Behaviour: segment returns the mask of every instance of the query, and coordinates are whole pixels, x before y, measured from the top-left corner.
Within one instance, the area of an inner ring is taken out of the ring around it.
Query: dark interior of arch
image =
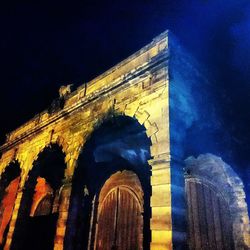
[[[145,127],[139,124],[135,119],[123,116],[115,116],[104,121],[101,125],[96,128],[84,146],[79,158],[78,165],[75,172],[73,180],[73,186],[70,204],[69,214],[64,245],[68,249],[87,249],[89,237],[91,212],[92,210],[92,202],[95,196],[98,200],[98,195],[106,180],[113,174],[118,171],[125,170],[130,170],[136,173],[141,183],[144,193],[144,250],[149,248],[150,237],[149,222],[151,213],[150,208],[150,196],[151,192],[150,181],[150,168],[147,161],[150,159],[150,147],[151,143],[146,134]]]
[[[46,182],[51,186],[55,194],[62,184],[62,182],[66,165],[64,161],[65,156],[61,148],[57,145],[53,144],[46,148],[40,153],[31,170],[30,169],[28,180],[26,181],[17,220],[13,237],[12,249],[37,249],[35,250],[44,249],[53,249],[54,236],[55,236],[58,213],[51,213],[47,215],[30,217],[30,213],[38,177],[45,178]]]
[[[16,160],[15,162],[9,163],[11,164],[7,166],[1,177],[0,182],[0,199],[1,201],[4,195],[5,191],[5,190],[12,180],[13,180],[19,176],[21,172],[19,164]]]
[[[64,178],[64,173],[66,165],[64,161],[65,155],[62,150],[62,148],[56,144],[51,145],[53,146],[49,146],[44,149],[40,154],[37,160],[35,161],[32,174],[35,176],[36,175],[46,179],[47,182],[51,185],[53,189],[58,189],[62,183],[62,179]]]
[[[6,189],[12,181],[16,179],[18,177],[20,177],[21,171],[19,163],[16,161],[11,163],[6,167],[6,168],[3,173],[0,180],[0,196],[1,206],[4,197],[6,193]],[[9,221],[4,231],[3,237],[2,244],[0,244],[0,249],[3,249],[4,246],[7,238],[7,235],[9,227],[10,221]]]

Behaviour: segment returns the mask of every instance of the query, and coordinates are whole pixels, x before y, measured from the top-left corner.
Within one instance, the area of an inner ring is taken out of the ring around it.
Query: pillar
[[[11,219],[10,221],[10,225],[9,230],[7,235],[7,239],[4,248],[4,250],[9,250],[12,242],[12,239],[15,228],[16,223],[19,211],[20,206],[23,193],[22,188],[19,188],[15,202],[15,203]]]
[[[66,225],[68,217],[68,214],[70,199],[72,188],[72,178],[69,178],[68,176],[68,178],[64,180],[64,184],[61,190],[60,195],[59,214],[58,218],[57,225],[56,233],[54,243],[54,250],[62,250],[63,248],[65,233],[66,229]]]
[[[148,161],[152,168],[151,184],[152,188],[151,204],[151,209],[152,215],[150,223],[151,235],[151,241],[150,250],[163,250],[172,249],[172,233],[171,210],[171,195],[170,172],[170,164],[168,155],[163,155]]]
[[[65,178],[63,182],[63,185],[60,191],[59,206],[59,214],[57,222],[57,226],[56,233],[54,241],[54,250],[63,250],[64,248],[64,241],[69,211],[70,200],[72,188],[72,180],[79,153],[80,149],[80,147],[74,147],[76,148],[71,151],[73,152],[66,154],[67,167],[65,171]]]
[[[9,230],[7,236],[6,242],[4,248],[4,250],[9,250],[11,246],[13,241],[13,237],[16,224],[18,215],[20,213],[21,209],[21,202],[23,195],[23,190],[27,176],[27,172],[26,174],[25,171],[22,171],[21,177],[17,194],[13,210],[12,215],[10,222]],[[24,164],[21,164],[19,168],[24,169]]]

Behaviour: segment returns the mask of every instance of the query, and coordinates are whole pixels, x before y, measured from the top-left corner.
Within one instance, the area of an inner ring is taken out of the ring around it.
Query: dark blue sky
[[[3,142],[4,134],[16,128],[37,113],[47,108],[54,98],[58,97],[58,87],[63,84],[74,83],[76,87],[92,79],[145,45],[161,32],[169,29],[178,37],[181,42],[197,59],[206,70],[214,85],[214,94],[218,103],[218,111],[223,117],[223,125],[231,137],[232,151],[238,162],[247,168],[250,157],[250,31],[250,6],[249,1],[237,0],[165,0],[91,1],[44,1],[40,4],[33,2],[0,4],[0,30],[1,34],[0,47],[0,77],[1,88],[0,97],[1,137]]]

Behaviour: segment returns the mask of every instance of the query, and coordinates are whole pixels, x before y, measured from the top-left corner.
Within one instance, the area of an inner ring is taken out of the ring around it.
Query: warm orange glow
[[[35,192],[33,196],[33,201],[31,209],[30,216],[34,216],[35,211],[39,203],[47,194],[51,194],[53,191],[49,184],[48,184],[44,178],[38,177],[37,179],[37,183],[35,187]]]
[[[6,189],[5,192],[6,192],[2,202],[1,205],[1,216],[0,221],[1,219],[0,232],[0,244],[2,243],[3,237],[4,232],[11,218],[13,209],[14,208],[15,200],[17,192],[20,179],[20,177],[18,177],[12,181]]]

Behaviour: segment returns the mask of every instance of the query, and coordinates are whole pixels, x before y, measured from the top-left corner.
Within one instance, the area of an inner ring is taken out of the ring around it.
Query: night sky
[[[75,88],[97,76],[127,57],[148,43],[156,36],[167,29],[171,30],[207,71],[207,75],[214,85],[214,94],[218,102],[217,108],[226,132],[230,135],[231,153],[236,163],[245,168],[250,168],[250,44],[250,1],[236,0],[155,0],[99,1],[91,0],[89,1],[44,1],[40,4],[35,1],[23,3],[9,3],[1,4],[0,9],[1,36],[0,43],[0,80],[1,84],[0,99],[0,115],[1,123],[0,136],[2,145],[6,134],[49,106],[53,99],[58,97],[58,86],[73,83]]]

